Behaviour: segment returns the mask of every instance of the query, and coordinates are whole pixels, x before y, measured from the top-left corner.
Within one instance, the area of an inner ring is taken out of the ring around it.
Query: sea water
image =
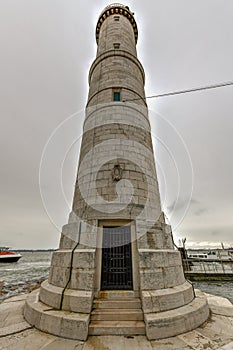
[[[4,285],[3,289],[4,295],[0,296],[0,300],[15,295],[19,293],[28,291],[28,287],[47,278],[48,277],[51,259],[52,252],[45,251],[41,252],[34,251],[36,252],[20,252],[22,258],[18,262],[14,263],[0,263],[0,280],[4,281]]]
[[[0,301],[6,298],[18,294],[16,293],[29,292],[28,286],[32,285],[45,279],[48,277],[52,253],[47,251],[39,252],[21,252],[22,258],[16,263],[0,263],[0,280],[4,280],[4,294],[0,297]],[[199,282],[193,282],[194,287],[208,293],[228,298],[233,304],[233,281],[218,282],[210,281],[201,281]]]

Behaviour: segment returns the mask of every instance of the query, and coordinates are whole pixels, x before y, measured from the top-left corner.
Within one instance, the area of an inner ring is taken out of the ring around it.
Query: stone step
[[[92,321],[89,325],[89,335],[124,335],[128,336],[133,335],[145,335],[145,323],[141,321]]]
[[[113,299],[115,300],[103,299],[95,299],[93,304],[93,308],[96,309],[141,309],[141,300],[138,298],[131,298],[122,300]]]
[[[127,290],[117,290],[111,291],[113,290],[108,291],[104,290],[106,291],[100,291],[97,298],[100,299],[126,299],[139,298],[139,291]]]
[[[143,321],[144,319],[143,313],[141,309],[118,309],[117,311],[114,309],[96,309],[92,311],[91,316],[91,321],[96,321],[100,320],[105,321]]]

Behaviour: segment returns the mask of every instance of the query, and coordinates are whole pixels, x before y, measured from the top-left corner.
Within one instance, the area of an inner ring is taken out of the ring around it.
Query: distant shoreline
[[[58,250],[56,249],[13,249],[15,253],[16,252],[52,252]]]

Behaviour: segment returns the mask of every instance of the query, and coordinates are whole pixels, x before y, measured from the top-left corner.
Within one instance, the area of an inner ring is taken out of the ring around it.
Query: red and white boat
[[[21,254],[11,251],[9,251],[9,249],[5,247],[0,247],[0,263],[4,263],[17,262],[22,256]]]

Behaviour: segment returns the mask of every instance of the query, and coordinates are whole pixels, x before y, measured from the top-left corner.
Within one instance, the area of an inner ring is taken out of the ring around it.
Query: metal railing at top
[[[100,16],[107,10],[112,8],[115,7],[119,7],[126,10],[130,11],[129,8],[129,7],[119,3],[114,3],[112,4],[111,4],[105,7],[103,11],[101,12]]]

